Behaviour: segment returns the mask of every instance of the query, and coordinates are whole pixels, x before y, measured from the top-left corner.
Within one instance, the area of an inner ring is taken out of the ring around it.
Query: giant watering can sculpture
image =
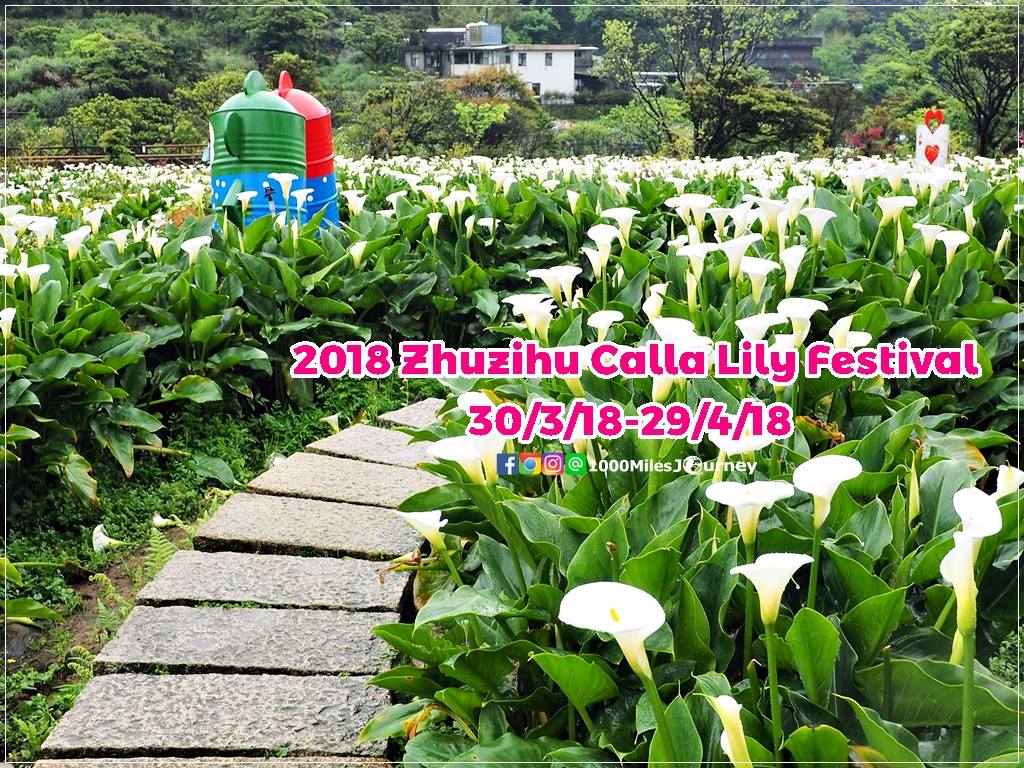
[[[313,97],[292,87],[289,75],[282,71],[279,92],[271,91],[260,72],[250,71],[244,81],[243,92],[231,97],[210,116],[212,201],[215,209],[242,201],[246,223],[268,214],[277,215],[287,211],[289,219],[298,212],[300,221],[306,223],[321,210],[325,209],[321,223],[339,224],[329,111]]]
[[[287,71],[281,71],[277,94],[299,112],[306,120],[305,134],[306,144],[306,187],[312,190],[312,198],[302,210],[303,222],[307,221],[323,208],[324,214],[321,223],[339,224],[339,212],[337,198],[337,187],[334,168],[334,157],[330,110],[309,93],[293,87],[291,77]]]

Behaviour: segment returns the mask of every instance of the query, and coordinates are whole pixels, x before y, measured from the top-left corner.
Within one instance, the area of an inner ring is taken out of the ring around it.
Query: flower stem
[[[972,756],[974,720],[973,698],[974,678],[975,633],[973,629],[963,635],[963,692],[960,751],[960,768],[969,768],[973,763]]]
[[[753,584],[748,578],[746,586],[745,605],[744,640],[744,666],[749,665],[752,659],[753,627],[755,619],[755,608],[756,602]],[[746,562],[750,564],[754,562],[755,556],[753,543],[745,543]]]
[[[453,562],[447,549],[442,549],[441,554],[442,558],[447,566],[457,586],[463,586],[464,584]]]
[[[777,653],[774,623],[765,626],[765,634],[770,692],[770,703],[772,722],[773,750],[776,764],[779,764],[782,740],[781,704],[778,685],[777,664]]]
[[[817,585],[819,577],[819,567],[821,544],[821,527],[816,527],[813,534],[812,555],[813,560],[811,566],[810,580],[809,584],[807,602],[807,606],[814,611],[815,608]]]
[[[670,765],[676,761],[677,754],[672,733],[668,723],[666,708],[661,699],[653,679],[645,675],[639,675],[652,706],[657,725],[656,733],[660,732],[668,743],[672,758]],[[650,762],[649,765],[654,766],[659,765],[659,763]]]

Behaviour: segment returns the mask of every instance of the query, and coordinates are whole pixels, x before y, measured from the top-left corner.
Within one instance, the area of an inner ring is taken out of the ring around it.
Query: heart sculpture
[[[943,114],[942,110],[934,110],[930,109],[925,112],[924,121],[925,125],[931,129],[931,122],[934,118],[936,122],[936,128],[942,125],[943,121]]]
[[[934,164],[939,155],[940,147],[937,145],[931,144],[933,145],[927,145],[924,149],[924,155],[930,164]]]

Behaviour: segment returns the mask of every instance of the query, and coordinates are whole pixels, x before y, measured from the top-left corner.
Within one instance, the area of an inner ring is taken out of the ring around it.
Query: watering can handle
[[[292,79],[286,70],[282,70],[279,76],[279,83],[278,92],[280,96],[284,97],[293,87]]]
[[[228,153],[233,157],[241,159],[244,148],[244,129],[242,117],[237,113],[229,114],[225,123],[224,140],[224,146]]]

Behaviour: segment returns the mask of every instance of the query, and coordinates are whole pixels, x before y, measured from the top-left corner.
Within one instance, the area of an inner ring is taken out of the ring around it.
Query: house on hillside
[[[592,75],[596,47],[571,44],[519,44],[503,42],[502,26],[478,21],[463,28],[430,28],[422,31],[419,45],[404,44],[398,48],[399,64],[410,71],[427,73],[442,77],[457,77],[493,67],[516,73],[544,101],[572,101],[574,94],[584,88],[591,87],[595,79]]]

